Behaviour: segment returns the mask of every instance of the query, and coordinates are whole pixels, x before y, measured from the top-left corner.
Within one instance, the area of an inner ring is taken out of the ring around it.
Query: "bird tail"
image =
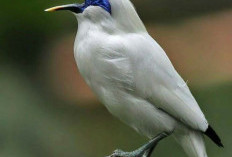
[[[217,134],[210,125],[209,126],[205,133],[204,134],[208,136],[214,143],[220,147],[224,147],[221,141],[221,140]]]
[[[184,132],[179,133],[177,132],[175,133],[174,131],[174,137],[176,140],[182,147],[189,157],[207,157],[206,149],[205,147],[203,135],[202,133],[197,131],[191,130],[186,128],[185,130],[184,128]]]

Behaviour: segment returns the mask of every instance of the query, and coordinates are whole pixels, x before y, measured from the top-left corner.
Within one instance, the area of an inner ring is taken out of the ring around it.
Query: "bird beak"
[[[67,10],[77,13],[81,13],[83,10],[83,6],[85,5],[81,4],[70,4],[66,5],[63,5],[50,8],[45,10],[47,12],[52,12],[56,11]]]

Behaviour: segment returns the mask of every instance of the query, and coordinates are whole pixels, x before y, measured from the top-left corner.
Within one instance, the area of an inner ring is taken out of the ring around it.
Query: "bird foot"
[[[138,150],[137,150],[130,152],[125,152],[119,149],[118,149],[114,151],[112,155],[106,157],[143,157],[144,151]]]
[[[164,132],[160,134],[146,144],[134,151],[130,152],[125,152],[121,150],[118,150],[120,149],[114,151],[112,155],[106,157],[150,157],[151,154],[153,150],[159,141],[170,135],[170,134]]]

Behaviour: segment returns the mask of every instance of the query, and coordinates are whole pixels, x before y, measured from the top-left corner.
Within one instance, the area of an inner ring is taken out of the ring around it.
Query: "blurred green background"
[[[31,1],[22,0],[18,1],[2,1],[0,9],[0,135],[0,157],[103,157],[112,153],[113,149],[133,150],[146,142],[147,138],[139,135],[130,128],[111,116],[97,100],[83,81],[78,72],[73,57],[73,44],[77,27],[76,18],[67,12],[51,13],[42,12],[47,8],[55,5],[72,3],[77,1],[65,0],[56,1],[52,0],[35,0]],[[151,34],[163,47],[177,69],[188,83],[206,116],[211,124],[222,138],[225,148],[220,150],[206,137],[206,143],[209,157],[232,157],[232,138],[231,134],[232,130],[232,103],[232,17],[232,0],[225,0],[134,0],[133,2]],[[173,139],[169,138],[160,144],[152,156],[187,157]]]

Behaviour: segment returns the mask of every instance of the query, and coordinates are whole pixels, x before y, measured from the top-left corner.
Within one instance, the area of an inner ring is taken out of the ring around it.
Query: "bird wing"
[[[159,108],[179,121],[192,128],[197,130],[204,131],[208,128],[208,123],[198,104],[195,99],[192,95],[186,83],[177,72],[174,68],[171,62],[162,48],[147,34],[141,34],[139,35],[129,35],[123,39],[124,43],[123,49],[130,61],[130,65],[133,76],[134,88],[130,91],[134,94],[143,98],[147,100],[151,103],[157,108]]]

